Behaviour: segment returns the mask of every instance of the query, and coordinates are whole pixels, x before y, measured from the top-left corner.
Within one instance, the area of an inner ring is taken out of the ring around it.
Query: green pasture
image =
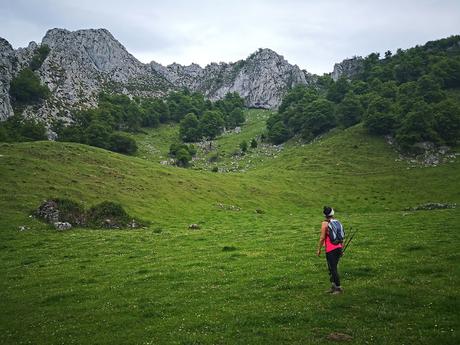
[[[0,144],[0,344],[333,344],[326,336],[336,331],[354,337],[348,344],[459,344],[459,302],[459,208],[412,211],[408,208],[429,203],[458,204],[460,200],[459,159],[433,167],[414,166],[401,158],[383,139],[369,136],[360,125],[343,131],[336,130],[310,144],[289,143],[271,156],[249,151],[253,163],[245,172],[215,173],[203,166],[187,169],[159,165],[178,127],[166,126],[137,136],[140,148],[139,157],[130,157],[78,144],[47,142]],[[29,215],[48,197],[72,198],[88,207],[105,200],[120,202],[131,215],[149,222],[145,228],[130,230],[74,229],[60,233]],[[315,256],[324,204],[335,206],[337,218],[358,231],[339,266],[345,294],[334,296],[323,293],[329,286],[325,258]],[[264,114],[253,110],[241,132],[222,137],[216,141],[223,158],[215,164],[231,164],[239,142],[261,135]],[[201,226],[197,231],[187,228],[192,222]]]

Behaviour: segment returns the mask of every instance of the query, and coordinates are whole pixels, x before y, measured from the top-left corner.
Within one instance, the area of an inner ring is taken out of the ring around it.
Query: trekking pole
[[[342,253],[345,253],[345,251],[352,240],[357,231],[356,229],[351,235],[347,242],[346,242],[343,251],[342,249]],[[352,228],[351,226],[350,231]]]

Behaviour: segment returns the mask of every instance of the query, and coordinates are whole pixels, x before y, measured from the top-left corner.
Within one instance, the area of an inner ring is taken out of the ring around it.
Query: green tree
[[[441,80],[444,87],[447,88],[453,88],[460,87],[460,57],[459,56],[455,57],[447,58],[449,57],[443,57],[436,63],[431,66],[431,74],[435,75]]]
[[[220,111],[206,111],[203,116],[200,120],[200,127],[199,125],[201,135],[206,138],[213,139],[222,132],[224,124],[224,120],[223,119]]]
[[[40,84],[40,79],[30,68],[26,68],[21,70],[17,76],[13,78],[10,84],[10,94],[15,104],[22,105],[26,105],[38,103],[45,99],[49,97],[50,93],[48,87]]]
[[[351,88],[350,84],[346,78],[342,77],[341,77],[334,83],[329,87],[326,98],[331,101],[339,104]]]
[[[282,121],[278,121],[273,124],[269,130],[268,135],[268,140],[273,143],[273,144],[278,145],[284,142],[290,138],[290,133]]]
[[[120,153],[131,155],[137,152],[138,147],[136,141],[132,138],[127,136],[127,135],[119,133],[114,133],[110,135],[109,140],[109,150]]]
[[[395,128],[396,124],[396,117],[393,111],[392,107],[392,103],[390,100],[377,95],[374,95],[370,101],[364,121],[364,124],[370,133],[375,134],[383,135],[387,134],[392,133]]]
[[[305,110],[305,120],[304,125],[302,129],[302,135],[305,139],[309,140],[316,136],[317,136],[336,126],[336,121],[334,111],[334,105],[331,101],[321,98],[314,101],[307,106]]]
[[[344,98],[338,107],[337,112],[339,122],[346,128],[354,125],[361,121],[361,119],[364,113],[364,110],[358,97],[352,93],[350,91]]]
[[[417,92],[418,96],[422,97],[426,102],[430,103],[439,102],[445,98],[445,93],[441,89],[440,82],[430,75],[424,75],[418,79],[417,84]]]
[[[187,167],[192,158],[192,157],[187,149],[181,148],[176,154],[176,163],[178,166]]]
[[[46,132],[46,128],[42,122],[37,121],[33,119],[26,119],[19,115],[15,115],[10,117],[5,121],[0,123],[0,141],[11,142],[35,141],[42,140],[47,140]]]
[[[243,124],[244,124],[245,120],[244,112],[243,112],[242,108],[234,108],[230,113],[230,114],[226,116],[225,121],[225,126],[229,128],[234,128]]]
[[[180,126],[179,133],[181,139],[186,142],[194,142],[198,141],[201,137],[200,128],[200,124],[198,119],[196,115],[192,113],[188,113],[180,122]]]
[[[102,148],[106,148],[110,147],[110,136],[111,132],[110,128],[106,125],[96,121],[93,121],[88,127],[85,132],[85,140],[88,145],[94,146]]]
[[[190,164],[189,163],[192,158],[196,153],[196,148],[192,145],[187,145],[179,143],[173,143],[170,147],[169,155],[175,158],[176,164],[179,166],[186,167]]]
[[[434,114],[436,123],[435,128],[438,134],[446,144],[451,145],[456,145],[460,139],[460,104],[450,99],[448,99],[433,105],[432,110]]]
[[[439,143],[440,139],[436,131],[436,121],[431,108],[425,101],[419,101],[414,106],[411,112],[408,113],[403,119],[401,125],[396,132],[396,138],[398,142],[403,148],[408,149],[414,144],[418,142],[429,141]]]

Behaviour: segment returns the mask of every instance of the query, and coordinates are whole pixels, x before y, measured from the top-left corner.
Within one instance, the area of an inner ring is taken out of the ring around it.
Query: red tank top
[[[327,221],[323,221],[322,226],[323,229],[324,227],[326,231],[325,248],[326,253],[327,253],[334,250],[338,248],[342,248],[342,244],[341,243],[337,244],[333,244],[330,240],[328,232],[328,223]]]

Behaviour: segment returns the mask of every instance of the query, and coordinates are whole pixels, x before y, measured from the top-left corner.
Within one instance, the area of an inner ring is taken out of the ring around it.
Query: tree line
[[[394,55],[388,50],[382,59],[378,53],[372,53],[364,59],[361,72],[350,79],[341,78],[334,82],[327,74],[319,78],[317,85],[308,87],[299,85],[290,90],[283,99],[277,113],[267,120],[268,139],[275,144],[279,144],[296,135],[302,136],[305,140],[309,140],[337,126],[344,128],[349,127],[361,122],[370,134],[385,135],[393,135],[403,150],[411,150],[416,142],[429,141],[439,145],[456,145],[460,137],[460,35],[451,37],[406,50],[399,49]]]
[[[70,125],[66,125],[62,122],[56,123],[52,128],[58,135],[58,140],[78,142],[93,146],[99,147],[126,154],[134,154],[137,150],[136,141],[125,132],[137,133],[143,128],[157,128],[161,123],[176,122],[180,123],[181,139],[186,142],[198,141],[203,138],[213,138],[222,132],[224,127],[233,127],[244,122],[243,110],[244,100],[236,93],[228,93],[224,99],[213,102],[204,98],[201,93],[192,93],[185,89],[181,91],[172,92],[164,98],[141,98],[137,97],[131,98],[125,95],[102,93],[99,97],[98,107],[90,109],[74,112],[72,117],[74,122]]]

